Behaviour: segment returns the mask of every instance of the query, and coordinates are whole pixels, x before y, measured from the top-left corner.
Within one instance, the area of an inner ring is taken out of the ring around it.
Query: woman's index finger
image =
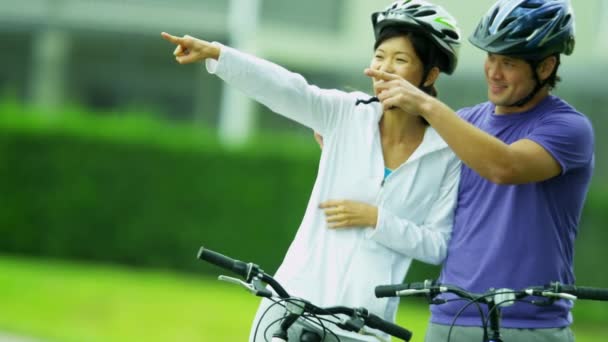
[[[164,39],[170,42],[178,45],[182,43],[181,40],[181,38],[174,36],[165,32],[162,32],[161,35]]]
[[[382,71],[369,68],[368,68],[366,69],[365,70],[365,74],[368,76],[378,79],[382,80],[387,81],[395,80],[401,78],[397,75],[393,74]]]

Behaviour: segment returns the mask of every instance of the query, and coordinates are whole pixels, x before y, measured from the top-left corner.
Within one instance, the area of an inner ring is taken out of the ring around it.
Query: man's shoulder
[[[563,99],[556,96],[550,96],[545,106],[543,106],[543,111],[541,114],[541,122],[544,124],[553,123],[553,122],[565,125],[592,130],[590,119]]]
[[[532,110],[540,111],[546,113],[550,113],[554,112],[561,113],[575,113],[580,114],[575,108],[563,99],[557,96],[549,94],[543,101],[541,101],[536,108]]]
[[[457,111],[457,114],[462,118],[470,122],[474,121],[478,118],[488,113],[492,113],[494,108],[492,103],[488,101],[471,106],[462,108]]]

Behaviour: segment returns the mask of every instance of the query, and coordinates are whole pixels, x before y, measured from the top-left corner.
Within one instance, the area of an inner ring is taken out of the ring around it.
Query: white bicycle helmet
[[[402,0],[396,1],[381,12],[376,12],[372,14],[372,22],[376,39],[379,37],[383,29],[390,26],[402,27],[425,35],[432,41],[447,58],[448,65],[440,66],[440,69],[447,74],[452,74],[456,67],[461,40],[461,34],[457,22],[453,16],[440,6],[428,2],[423,0]]]

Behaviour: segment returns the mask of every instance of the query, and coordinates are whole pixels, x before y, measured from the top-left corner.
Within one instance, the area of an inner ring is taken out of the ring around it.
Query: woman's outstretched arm
[[[271,62],[215,42],[209,42],[189,36],[178,37],[162,32],[162,38],[176,45],[174,53],[177,62],[181,64],[188,64],[204,61],[208,72],[217,76],[249,97],[266,106],[275,112],[324,134],[329,134],[348,117],[352,116],[355,106],[357,95],[334,89],[322,89],[309,83],[300,75]]]

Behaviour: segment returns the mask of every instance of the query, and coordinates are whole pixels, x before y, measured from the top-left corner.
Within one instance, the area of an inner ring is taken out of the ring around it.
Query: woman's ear
[[[433,67],[428,73],[427,77],[423,84],[426,87],[430,86],[434,84],[438,78],[440,73],[440,69],[437,67]]]

